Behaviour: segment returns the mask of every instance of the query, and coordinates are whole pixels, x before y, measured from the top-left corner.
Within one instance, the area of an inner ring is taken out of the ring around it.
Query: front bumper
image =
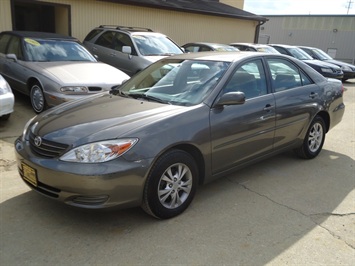
[[[338,79],[340,80],[343,79],[344,75],[343,73],[339,74],[341,73],[334,73],[324,72],[320,72],[324,77]]]
[[[1,105],[0,112],[0,116],[6,115],[12,113],[14,110],[14,97],[13,93],[5,93],[7,94],[0,95],[0,107]]]
[[[355,78],[355,72],[345,71],[343,71],[344,73],[343,79],[351,79]]]
[[[151,161],[147,160],[142,160],[133,162],[129,162],[121,158],[104,163],[90,164],[73,163],[60,161],[56,158],[46,158],[40,157],[32,152],[27,141],[22,141],[19,137],[15,142],[16,157],[19,173],[25,183],[32,189],[45,196],[65,203],[77,207],[92,209],[96,209],[112,207],[125,208],[139,206],[141,205],[146,174],[150,165]]]

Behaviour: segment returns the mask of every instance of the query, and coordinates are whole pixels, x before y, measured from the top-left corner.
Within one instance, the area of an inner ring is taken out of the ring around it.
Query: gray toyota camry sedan
[[[320,153],[328,131],[341,121],[345,107],[343,103],[343,87],[340,81],[326,78],[302,62],[284,55],[247,52],[207,52],[184,54],[163,59],[150,66],[107,94],[98,94],[63,104],[37,115],[27,123],[21,136],[16,140],[15,145],[19,173],[23,181],[34,190],[45,196],[77,207],[94,209],[112,207],[126,208],[140,206],[148,213],[156,218],[165,219],[181,214],[192,201],[198,186],[277,153],[292,149],[302,158],[312,159]]]

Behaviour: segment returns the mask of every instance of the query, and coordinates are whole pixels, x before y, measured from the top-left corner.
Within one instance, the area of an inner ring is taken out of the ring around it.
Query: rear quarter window
[[[84,41],[90,41],[94,38],[99,34],[103,31],[102,30],[96,29],[92,30],[85,38]]]
[[[0,53],[1,53],[5,54],[6,52],[6,48],[9,41],[11,37],[10,35],[4,34],[2,35],[0,35]]]

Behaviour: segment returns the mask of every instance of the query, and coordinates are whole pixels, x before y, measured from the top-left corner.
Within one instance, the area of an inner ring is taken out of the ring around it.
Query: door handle
[[[269,112],[274,108],[271,104],[267,104],[263,109],[265,111]]]
[[[312,93],[308,96],[313,99],[318,96],[318,93],[310,92]]]

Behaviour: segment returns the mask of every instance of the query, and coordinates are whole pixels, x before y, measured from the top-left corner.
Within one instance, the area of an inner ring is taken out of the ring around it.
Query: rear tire
[[[325,127],[325,123],[322,117],[318,116],[316,116],[312,122],[303,141],[303,143],[301,147],[295,150],[295,151],[299,157],[306,159],[312,159],[316,157],[320,152],[323,146],[325,139],[326,128]]]
[[[43,112],[47,107],[46,101],[44,95],[43,90],[41,86],[38,82],[33,83],[30,90],[30,98],[31,104],[33,109],[37,114]]]
[[[5,120],[5,121],[9,119],[11,114],[7,114],[0,117],[1,120]]]
[[[149,214],[160,219],[166,219],[171,218],[180,214],[189,206],[192,201],[196,191],[198,175],[198,169],[194,158],[186,152],[181,150],[171,150],[161,156],[154,164],[147,178],[144,190],[143,201],[142,208]]]

